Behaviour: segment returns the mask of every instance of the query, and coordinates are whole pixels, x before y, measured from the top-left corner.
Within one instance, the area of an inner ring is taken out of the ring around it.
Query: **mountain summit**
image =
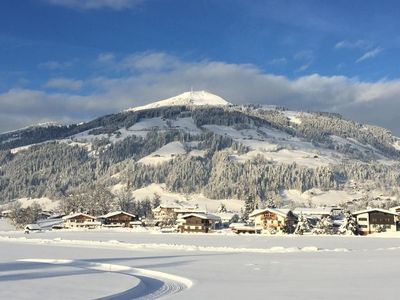
[[[137,107],[133,107],[126,110],[127,111],[138,111],[140,110],[151,109],[168,106],[177,106],[194,105],[199,106],[203,105],[218,106],[223,106],[231,104],[219,96],[213,94],[206,91],[189,91],[173,97],[146,105]]]

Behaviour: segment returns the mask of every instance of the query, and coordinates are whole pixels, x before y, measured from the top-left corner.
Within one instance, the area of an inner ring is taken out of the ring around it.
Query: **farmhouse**
[[[360,233],[363,235],[384,231],[388,231],[393,232],[397,230],[397,221],[399,214],[395,212],[387,210],[374,208],[375,209],[370,209],[358,211],[353,213],[353,216],[356,217],[359,228]]]
[[[92,216],[82,213],[77,213],[69,215],[63,217],[64,223],[64,227],[67,228],[94,228],[100,225],[101,224],[100,222],[96,222],[96,218]]]
[[[115,211],[99,217],[98,218],[104,227],[131,227],[131,222],[135,220],[135,215],[122,211]]]
[[[277,209],[269,208],[258,210],[253,211],[249,216],[254,222],[255,228],[259,230],[265,230],[269,231],[271,230],[282,231],[289,230],[290,234],[297,221],[297,216],[290,210],[286,211]]]
[[[181,209],[181,206],[174,204],[170,205],[161,205],[152,210],[154,217],[154,218],[156,225],[160,223],[165,222],[166,219],[176,220],[176,214],[175,210]]]
[[[210,230],[215,229],[215,225],[220,222],[220,218],[214,215],[210,214],[191,213],[185,215],[181,217],[178,227],[178,230],[183,233],[184,232],[201,232],[208,233]]]

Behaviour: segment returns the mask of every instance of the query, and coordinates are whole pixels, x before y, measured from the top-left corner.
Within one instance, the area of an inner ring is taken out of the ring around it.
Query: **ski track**
[[[145,299],[156,299],[176,294],[192,287],[193,284],[191,280],[186,278],[162,272],[138,268],[133,268],[128,266],[90,262],[79,260],[51,259],[20,259],[19,262],[38,263],[48,264],[60,266],[61,265],[95,271],[111,272],[119,274],[122,276],[129,276],[134,277],[139,280],[139,284],[131,288],[120,293],[105,296],[97,299],[100,300],[118,300]]]

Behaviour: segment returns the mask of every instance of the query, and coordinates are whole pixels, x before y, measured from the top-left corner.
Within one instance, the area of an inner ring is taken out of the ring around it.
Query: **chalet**
[[[174,204],[170,205],[161,205],[152,210],[154,217],[155,223],[157,226],[160,222],[161,223],[167,218],[175,220],[177,216],[175,210],[181,209],[182,207],[178,205]]]
[[[42,228],[37,224],[29,224],[25,226],[24,231],[25,233],[34,232],[36,231],[37,232],[42,230]]]
[[[135,219],[135,215],[122,211],[115,211],[99,217],[98,218],[104,227],[131,227],[131,221],[132,223]]]
[[[178,230],[183,233],[184,232],[202,232],[207,233],[214,229],[216,224],[220,222],[220,218],[214,215],[210,214],[191,213],[181,217],[179,221]]]
[[[277,231],[281,231],[289,230],[289,234],[291,232],[297,222],[297,217],[292,211],[288,210],[287,211],[283,210],[276,209],[270,208],[263,209],[254,211],[248,216],[253,220],[255,229],[270,231],[273,230]]]
[[[396,206],[389,209],[389,210],[393,212],[395,212],[399,214],[400,214],[400,206]]]
[[[63,217],[64,225],[65,228],[95,228],[102,224],[101,223],[96,221],[96,218],[92,216],[82,213],[74,213],[76,214],[71,214]]]
[[[360,234],[364,235],[384,231],[395,232],[397,229],[397,222],[399,215],[397,212],[381,209],[373,208],[375,209],[370,209],[358,211],[353,213],[353,215],[357,220],[359,227]]]

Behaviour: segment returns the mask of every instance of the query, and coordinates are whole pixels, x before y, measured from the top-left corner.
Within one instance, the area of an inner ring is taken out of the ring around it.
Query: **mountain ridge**
[[[300,193],[315,189],[322,191],[347,191],[352,181],[366,193],[371,187],[392,195],[399,193],[400,173],[400,163],[399,139],[383,128],[362,124],[348,120],[334,114],[290,111],[280,107],[229,104],[226,100],[215,102],[215,95],[195,91],[194,94],[182,94],[139,109],[103,116],[84,123],[61,126],[34,127],[0,135],[0,200],[7,201],[24,197],[49,197],[63,199],[74,193],[89,193],[105,186],[112,191],[117,186],[132,193],[152,184],[162,184],[168,192],[184,194],[203,194],[210,199],[244,199],[251,197],[262,202],[272,198],[279,204],[287,190],[296,190]],[[206,95],[206,99],[201,100],[202,95]],[[350,193],[345,199],[351,199]]]

